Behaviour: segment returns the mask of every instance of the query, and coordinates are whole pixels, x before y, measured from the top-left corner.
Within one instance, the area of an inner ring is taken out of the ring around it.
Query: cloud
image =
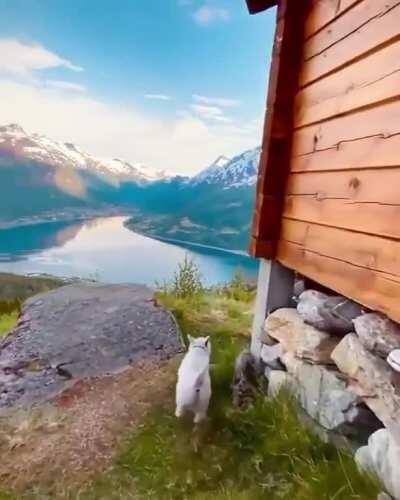
[[[15,39],[5,38],[0,39],[0,72],[18,76],[29,77],[36,71],[55,68],[63,67],[76,72],[84,71],[82,67],[78,66],[50,51],[38,44],[29,44],[21,42]]]
[[[57,80],[47,80],[43,83],[48,87],[53,88],[61,90],[76,92],[86,92],[86,87],[80,84],[79,84],[72,82]]]
[[[167,95],[161,94],[146,94],[143,96],[147,99],[154,100],[158,100],[167,101],[171,100],[171,97]]]
[[[244,123],[239,128],[227,122],[221,110],[216,107],[204,106],[181,114],[175,118],[165,119],[154,118],[132,109],[101,101],[81,92],[66,92],[55,87],[49,88],[28,81],[18,82],[2,79],[0,83],[1,123],[18,123],[29,132],[38,132],[60,141],[72,142],[93,155],[106,158],[120,157],[132,162],[142,162],[152,167],[166,169],[183,173],[193,173],[209,164],[221,154],[232,156],[257,145],[261,139],[261,130],[247,129]],[[208,122],[203,116],[212,117]]]
[[[216,98],[212,97],[208,97],[200,95],[195,94],[191,97],[198,103],[209,105],[213,105],[221,107],[235,107],[240,105],[240,101],[234,99],[222,98],[218,97]]]
[[[229,20],[230,16],[229,12],[226,8],[221,8],[204,5],[196,10],[193,14],[193,17],[196,23],[202,26],[207,26],[214,23],[219,21],[226,22]]]
[[[225,117],[223,111],[219,107],[215,106],[211,106],[199,104],[193,104],[189,107],[195,112],[195,114],[202,118],[206,120],[212,120],[227,123],[231,122],[231,119]]]

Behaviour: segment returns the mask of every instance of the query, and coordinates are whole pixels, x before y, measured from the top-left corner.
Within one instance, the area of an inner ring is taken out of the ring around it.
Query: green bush
[[[247,303],[251,302],[254,298],[254,291],[243,273],[240,269],[237,269],[231,281],[224,286],[220,287],[217,287],[216,292],[224,296],[239,302]]]
[[[156,283],[157,288],[164,294],[170,294],[177,298],[185,299],[189,299],[199,295],[203,292],[204,289],[202,284],[201,275],[199,268],[195,261],[186,255],[183,262],[178,264],[178,268],[171,282],[165,282],[161,285]]]

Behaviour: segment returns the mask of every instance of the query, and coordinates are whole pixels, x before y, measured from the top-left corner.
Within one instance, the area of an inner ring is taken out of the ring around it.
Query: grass
[[[211,335],[213,352],[213,396],[209,422],[198,434],[194,433],[190,422],[179,422],[174,418],[171,405],[155,408],[139,431],[128,437],[111,474],[121,474],[125,481],[131,477],[140,498],[163,499],[226,499],[255,500],[264,498],[305,500],[340,499],[376,499],[378,488],[372,480],[360,474],[351,456],[337,450],[334,446],[323,442],[300,422],[297,412],[297,405],[290,395],[283,392],[275,400],[269,401],[260,396],[254,405],[246,410],[233,410],[230,400],[230,386],[234,361],[248,334],[251,320],[249,301],[238,301],[211,292],[191,301],[184,301],[167,294],[158,298],[173,311],[181,324],[184,335],[189,333]]]
[[[7,313],[2,312],[4,304],[11,304],[16,300],[22,301],[36,294],[46,292],[65,284],[62,280],[54,277],[28,276],[17,275],[9,273],[0,272],[0,338],[4,336],[14,327],[17,322],[19,314],[19,307],[14,310]]]
[[[189,298],[177,298],[171,293],[158,293],[158,300],[173,311],[181,327],[183,335],[210,335],[212,339],[212,374],[213,394],[208,422],[195,431],[189,420],[178,421],[173,415],[173,387],[166,403],[157,402],[139,427],[129,430],[116,454],[112,468],[79,489],[57,482],[56,490],[48,494],[33,492],[27,493],[26,498],[54,498],[92,500],[134,499],[163,500],[176,499],[256,500],[265,498],[289,500],[375,500],[379,489],[373,480],[360,474],[351,456],[324,442],[301,423],[297,413],[297,403],[283,390],[275,400],[267,400],[261,393],[255,404],[244,410],[234,409],[231,404],[230,388],[235,357],[248,342],[251,322],[252,292],[242,290],[239,301],[236,294],[214,290]],[[0,499],[25,498],[3,495]]]
[[[64,284],[62,280],[54,277],[28,276],[17,275],[9,273],[0,272],[0,300],[9,301],[19,297],[20,301],[36,294],[48,291]]]
[[[0,315],[0,338],[6,335],[16,324],[18,319],[19,313],[19,311],[14,311],[13,313]]]

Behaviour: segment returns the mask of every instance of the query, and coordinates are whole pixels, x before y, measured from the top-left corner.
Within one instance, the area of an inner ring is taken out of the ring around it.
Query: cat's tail
[[[176,398],[177,406],[184,408],[190,408],[196,406],[199,400],[201,391],[204,383],[205,377],[207,372],[207,368],[204,368],[203,370],[192,375],[190,379],[181,379],[179,382],[178,380]]]
[[[194,381],[194,390],[197,395],[199,393],[204,382],[204,377],[207,371],[208,367],[202,371],[198,373]]]

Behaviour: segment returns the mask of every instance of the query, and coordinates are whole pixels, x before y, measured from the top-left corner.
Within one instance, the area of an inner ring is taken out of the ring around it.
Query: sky
[[[0,0],[0,124],[19,123],[27,132],[44,134],[53,139],[74,143],[86,151],[102,158],[119,158],[179,173],[192,174],[207,166],[220,155],[231,157],[260,144],[262,124],[266,100],[267,82],[275,25],[274,9],[255,16],[249,16],[244,0]]]

